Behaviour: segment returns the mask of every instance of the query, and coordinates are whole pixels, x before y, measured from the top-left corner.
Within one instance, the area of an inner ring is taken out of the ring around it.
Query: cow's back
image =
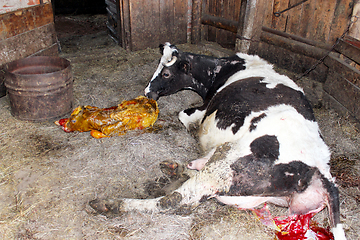
[[[272,70],[272,76],[266,76],[250,77],[231,82],[219,90],[211,100],[207,107],[203,118],[200,125],[199,135],[201,144],[204,150],[207,151],[226,142],[234,142],[243,137],[247,133],[255,130],[257,123],[267,116],[275,107],[283,106],[287,106],[293,109],[303,118],[311,122],[315,121],[314,115],[310,104],[304,95],[303,91],[294,83],[294,87],[281,80],[284,76],[278,74]],[[277,75],[280,80],[277,82]],[[293,83],[289,78],[289,83]]]

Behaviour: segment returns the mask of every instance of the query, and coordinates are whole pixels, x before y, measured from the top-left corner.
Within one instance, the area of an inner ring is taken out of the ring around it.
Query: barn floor
[[[243,211],[219,204],[213,200],[207,201],[187,216],[168,214],[152,214],[132,212],[116,217],[107,217],[94,213],[87,203],[94,198],[113,197],[119,196],[124,197],[145,198],[152,194],[148,183],[163,176],[159,168],[159,162],[166,160],[172,160],[183,164],[202,155],[196,141],[181,124],[177,117],[178,112],[192,105],[200,104],[201,99],[193,92],[185,91],[162,98],[158,101],[160,111],[156,132],[132,132],[123,136],[96,140],[87,133],[65,133],[51,121],[39,122],[20,121],[11,116],[8,96],[0,98],[0,122],[1,126],[0,143],[0,239],[263,239],[274,239],[274,231],[261,224],[250,211]],[[148,49],[137,52],[127,52],[115,44],[108,36],[103,25],[107,16],[98,15],[94,16],[72,16],[64,17],[68,22],[58,20],[57,29],[62,50],[61,56],[71,61],[74,83],[74,106],[87,105],[106,107],[117,105],[120,101],[129,99],[142,95],[145,87],[157,66],[160,55],[158,49]],[[321,84],[305,79],[298,83],[303,86],[315,108],[315,112],[325,140],[332,151],[332,171],[339,185],[341,201],[341,217],[348,239],[359,239],[360,225],[360,210],[358,206],[360,202],[360,134],[354,123],[348,118],[338,116],[334,111],[321,108],[322,102]],[[213,44],[190,45],[185,44],[178,47],[182,50],[206,54],[219,54],[227,51]],[[315,216],[319,225],[327,227],[329,223],[326,209]],[[284,214],[287,210],[269,205],[271,211],[275,214]],[[73,25],[59,26],[62,24],[80,24],[77,30]],[[84,32],[87,25],[93,27]]]

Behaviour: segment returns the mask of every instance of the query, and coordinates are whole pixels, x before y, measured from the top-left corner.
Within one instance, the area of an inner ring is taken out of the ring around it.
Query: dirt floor
[[[214,200],[208,200],[187,216],[130,212],[121,216],[107,217],[95,214],[88,205],[89,201],[95,198],[116,197],[147,198],[150,194],[148,188],[150,182],[163,176],[158,164],[165,160],[171,160],[183,164],[202,155],[195,139],[182,125],[177,117],[178,112],[190,106],[200,104],[201,98],[191,91],[183,91],[171,96],[161,98],[158,102],[160,111],[156,131],[150,132],[135,131],[122,136],[97,140],[91,137],[89,133],[64,133],[53,121],[37,122],[20,121],[12,116],[8,96],[0,98],[0,238],[7,239],[188,239],[275,239],[274,231],[262,225],[250,211],[243,211],[219,204]],[[109,107],[143,94],[144,89],[156,68],[160,57],[159,49],[148,49],[136,52],[128,52],[118,46],[107,34],[105,26],[106,16],[102,15],[93,16],[57,16],[57,29],[62,51],[61,56],[71,61],[72,71],[74,79],[74,107],[81,105],[89,105],[101,107]],[[315,108],[315,113],[325,140],[332,152],[332,173],[337,179],[339,185],[341,201],[341,217],[348,239],[359,239],[360,225],[359,216],[360,186],[360,134],[353,121],[346,117],[341,117],[332,110],[321,108],[322,102],[321,84],[307,79],[298,82],[305,90]],[[181,50],[199,53],[219,55],[227,51],[214,44],[207,43],[198,45],[183,44],[178,46]],[[326,209],[315,216],[317,223],[325,227],[330,225]],[[271,211],[275,214],[285,214],[287,210],[269,205]],[[85,31],[86,26],[91,26],[90,31]]]

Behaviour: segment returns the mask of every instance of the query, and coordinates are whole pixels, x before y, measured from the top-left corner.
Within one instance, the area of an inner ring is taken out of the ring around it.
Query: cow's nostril
[[[156,100],[158,100],[159,96],[156,92],[150,92],[146,94],[146,97]]]

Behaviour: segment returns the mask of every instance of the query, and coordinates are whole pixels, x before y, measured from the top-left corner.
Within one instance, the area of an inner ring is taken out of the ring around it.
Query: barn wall
[[[289,0],[277,0],[267,2],[262,25],[263,26],[306,39],[314,42],[316,46],[325,49],[331,49],[332,46],[348,27],[353,6],[353,0],[338,0],[334,1],[322,0],[310,0],[281,14],[278,18],[272,13],[281,11],[299,1]],[[288,69],[298,73],[302,73],[313,66],[319,58],[309,55],[303,58],[303,54],[293,54],[288,50],[273,44],[267,44],[269,42],[259,41],[252,43],[249,52],[257,54]],[[327,73],[322,65],[317,70],[311,73],[313,78],[317,78],[320,82],[324,82]],[[258,32],[255,40],[259,40],[261,33]]]
[[[241,0],[203,0],[203,11],[202,9],[203,14],[210,14],[208,15],[219,17],[237,22],[239,21],[240,12],[241,6]],[[212,26],[203,26],[204,35],[204,39],[208,41],[216,42],[224,47],[229,48],[235,48],[236,33],[231,32],[226,30],[217,28]]]
[[[360,40],[360,0],[308,0],[293,8],[286,10],[286,9],[302,1],[296,0],[202,0],[201,8],[202,39],[216,42],[224,46],[234,46],[235,50],[251,54],[256,54],[276,65],[296,73],[299,77],[303,74],[323,84],[325,104],[352,116],[360,120],[360,67]],[[343,40],[338,42],[342,35],[346,36]],[[326,57],[332,49],[331,56]],[[319,59],[325,60],[319,64]],[[214,16],[209,18],[208,14]],[[280,11],[280,14],[273,14]]]
[[[32,6],[38,5],[42,3],[47,3],[51,1],[49,0],[3,0],[1,1],[0,10],[0,14],[4,13],[9,12],[15,11],[22,8],[26,8]]]
[[[158,46],[161,43],[168,41],[175,44],[186,43],[187,39],[188,11],[188,1],[176,0],[156,0],[150,1],[128,0],[106,0],[109,19],[108,23],[108,27],[111,32],[111,36],[118,42],[120,46],[133,51],[143,49],[149,47],[153,48]]]
[[[12,61],[33,55],[58,55],[58,43],[54,25],[54,21],[52,7],[50,2],[43,4],[35,4],[32,6],[25,8],[18,8],[24,5],[10,5],[6,8],[6,12],[11,9],[14,10],[0,14],[0,96],[4,95],[5,89],[3,85],[3,71],[2,69],[4,64]],[[36,1],[30,1],[28,2],[36,3]]]

